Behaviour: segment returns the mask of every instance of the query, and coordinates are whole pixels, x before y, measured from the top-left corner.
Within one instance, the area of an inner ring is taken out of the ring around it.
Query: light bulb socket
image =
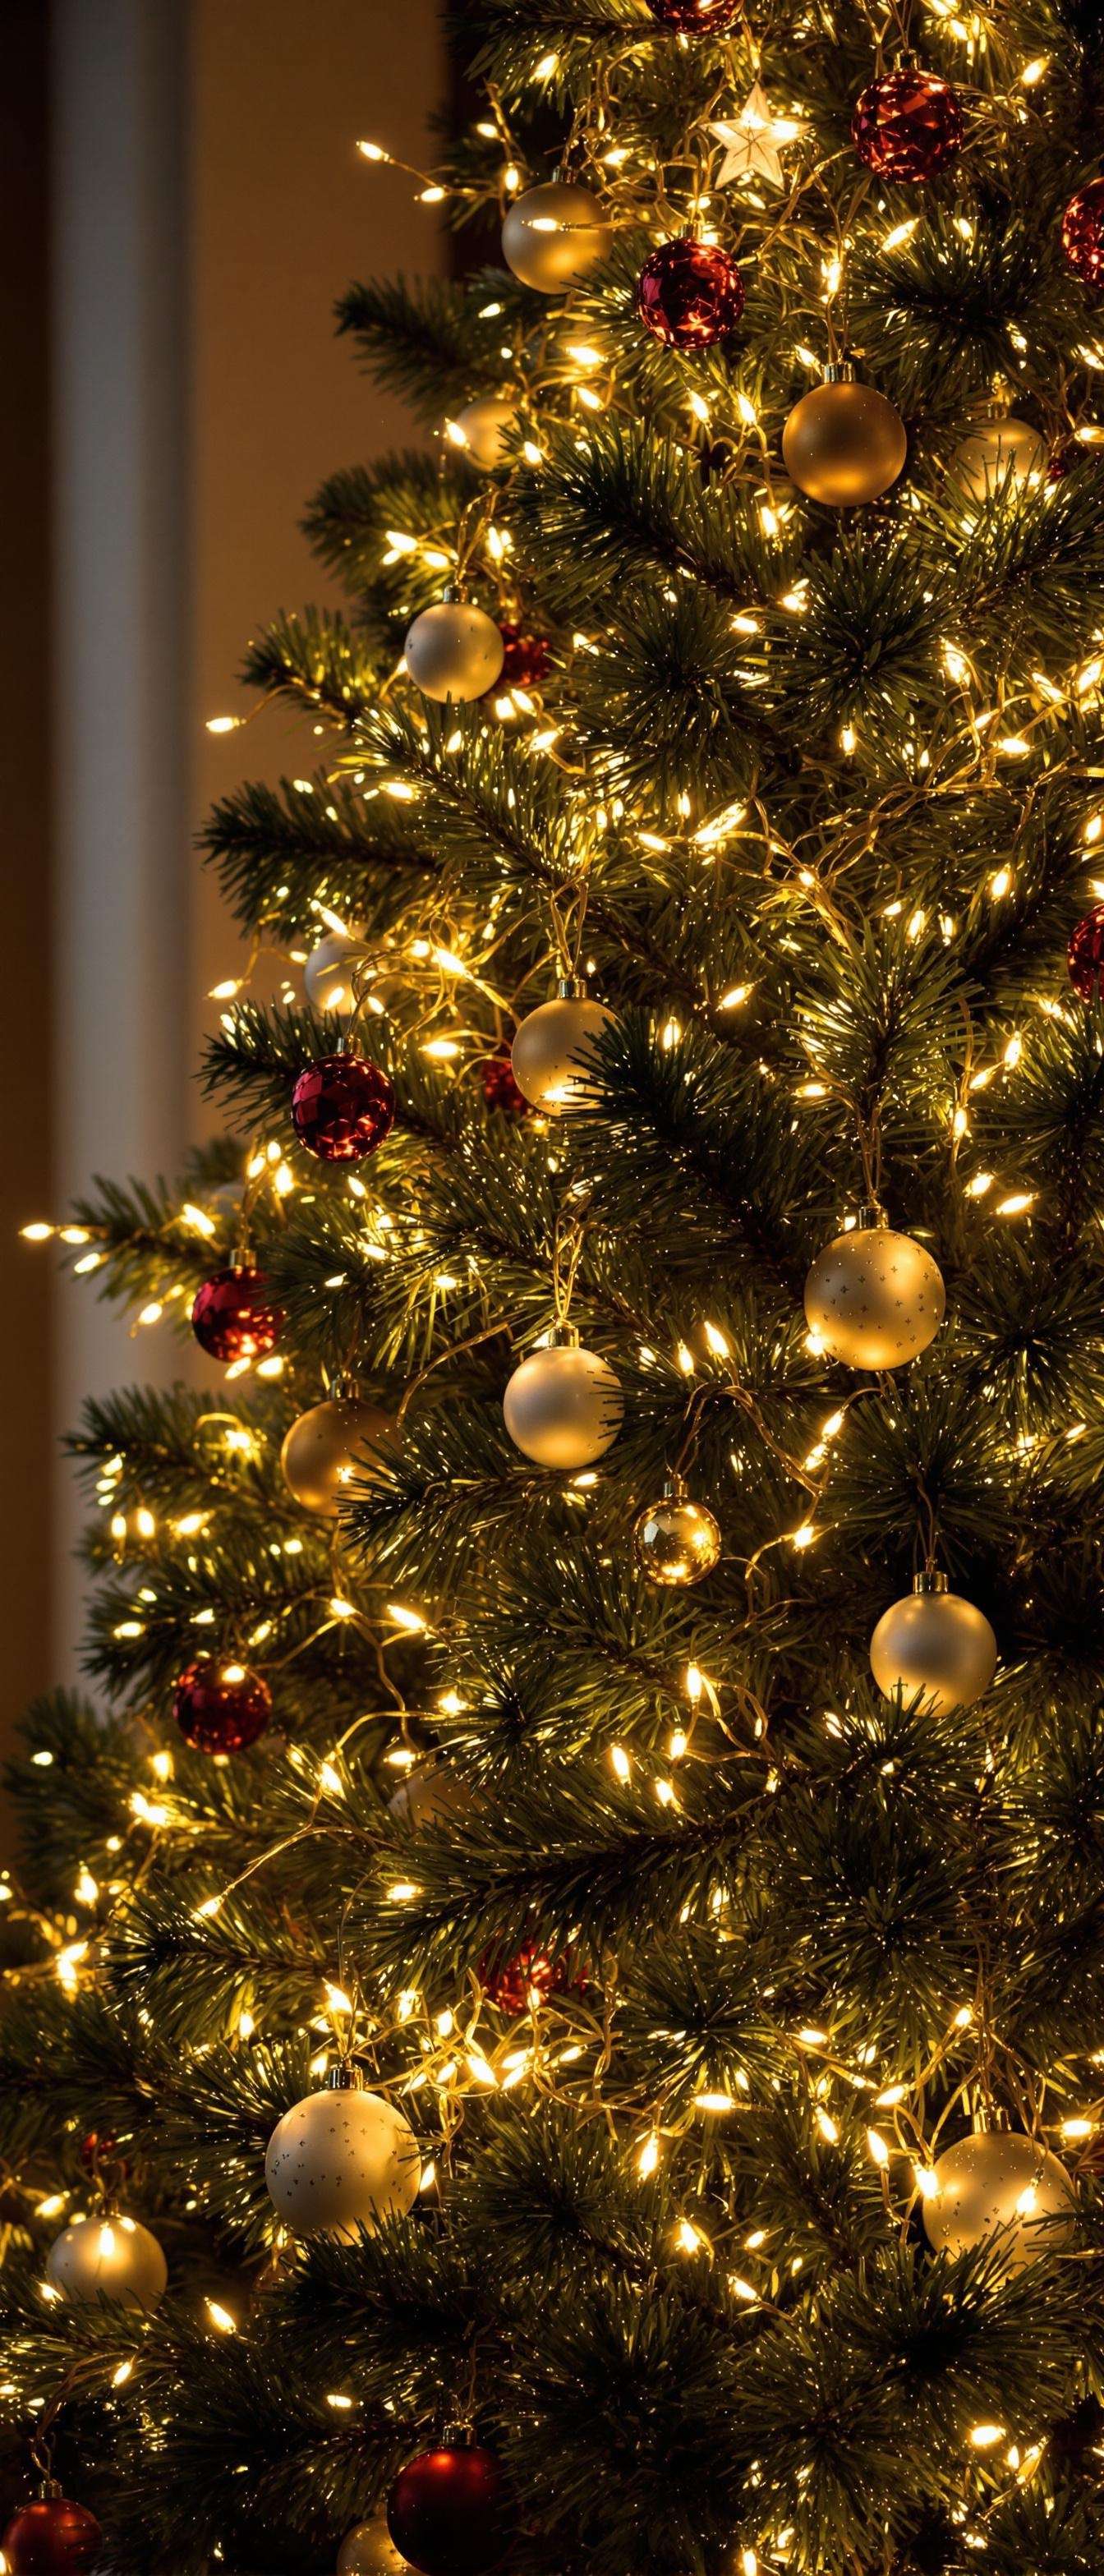
[[[946,1572],[939,1570],[927,1570],[914,1574],[912,1589],[914,1595],[920,1597],[937,1597],[945,1595],[948,1590],[948,1578]]]
[[[333,2091],[351,2091],[363,2089],[363,2078],[360,2068],[345,2060],[328,2070],[326,2080],[326,2089]]]
[[[586,998],[587,988],[585,978],[577,974],[559,976],[557,980],[556,997],[561,1000],[581,1000]]]

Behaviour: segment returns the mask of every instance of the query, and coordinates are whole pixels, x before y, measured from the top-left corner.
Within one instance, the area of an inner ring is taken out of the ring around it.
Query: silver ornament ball
[[[372,965],[371,952],[361,937],[352,931],[331,931],[320,941],[307,958],[303,970],[304,987],[307,1000],[315,1010],[336,1012],[345,1017],[350,1016],[360,998],[362,973]]]
[[[303,1508],[325,1518],[337,1518],[345,1492],[355,1482],[371,1485],[381,1480],[379,1460],[365,1455],[366,1450],[396,1449],[398,1429],[393,1417],[374,1405],[352,1398],[331,1398],[308,1409],[289,1429],[281,1448],[281,1469],[290,1494]]]
[[[971,1706],[991,1685],[998,1658],[997,1640],[987,1617],[970,1602],[948,1590],[946,1575],[917,1575],[912,1593],[893,1604],[879,1619],[870,1643],[871,1669],[879,1689],[888,1697],[900,1689],[907,1702],[922,1692],[925,1704],[940,1716]]]
[[[1003,413],[977,425],[956,450],[954,464],[956,478],[971,498],[979,503],[1007,481],[1012,492],[1022,489],[1032,475],[1041,473],[1047,461],[1046,440],[1028,423]]]
[[[410,2576],[409,2562],[403,2558],[391,2539],[387,2526],[385,2510],[382,2506],[371,2519],[356,2526],[346,2534],[338,2553],[334,2576]]]
[[[581,1347],[575,1328],[560,1326],[547,1346],[524,1360],[509,1379],[502,1401],[508,1436],[522,1452],[540,1466],[579,1470],[604,1454],[616,1439],[623,1415],[623,1396],[615,1374],[599,1356]]]
[[[451,442],[468,453],[476,465],[485,471],[493,471],[507,461],[508,443],[519,417],[516,402],[508,397],[487,395],[477,398],[464,407],[449,425],[448,432]]]
[[[492,687],[500,675],[504,657],[503,637],[494,621],[475,605],[456,600],[445,600],[424,611],[414,620],[406,636],[404,651],[407,673],[425,695],[436,702],[472,703]]]
[[[556,998],[538,1006],[520,1023],[511,1047],[511,1066],[515,1080],[527,1101],[544,1112],[558,1115],[586,1105],[593,1078],[587,1055],[604,1028],[615,1024],[615,1014],[586,996],[585,986],[580,978],[561,978]]]
[[[611,253],[614,230],[594,196],[578,183],[553,182],[534,187],[515,200],[507,212],[502,229],[502,252],[508,266],[521,281],[544,294],[555,294],[577,282]]]
[[[162,2247],[150,2230],[130,2217],[106,2213],[77,2219],[64,2229],[48,2250],[46,2279],[67,2301],[95,2304],[100,2298],[111,2299],[148,2312],[156,2307],[167,2285],[167,2267]]]
[[[945,1286],[935,1261],[919,1243],[879,1222],[872,1222],[865,1210],[857,1227],[836,1237],[816,1256],[805,1283],[804,1302],[808,1325],[831,1355],[855,1369],[893,1369],[917,1357],[933,1340],[945,1313]]]
[[[304,2097],[283,2115],[269,2141],[265,2163],[266,2187],[279,2217],[298,2235],[331,2234],[352,2242],[360,2224],[370,2230],[384,2218],[410,2210],[420,2186],[421,2159],[416,2137],[402,2113],[381,2095],[333,2082],[327,2089]]]
[[[1018,2272],[1042,2255],[1065,2246],[1070,2236],[1074,2206],[1072,2185],[1065,2167],[1043,2144],[1021,2133],[979,2131],[955,2143],[936,2159],[933,2170],[934,2186],[923,2198],[923,2221],[931,2247],[956,2255],[991,2241],[1000,2247],[1007,2271]]]

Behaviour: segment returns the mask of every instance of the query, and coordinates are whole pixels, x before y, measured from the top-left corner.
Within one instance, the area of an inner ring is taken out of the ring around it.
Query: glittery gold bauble
[[[349,2082],[343,2070],[326,2089],[304,2097],[284,2114],[270,2137],[265,2163],[265,2182],[278,2215],[299,2235],[332,2234],[353,2241],[361,2224],[370,2229],[382,2219],[410,2209],[420,2187],[421,2159],[416,2137],[402,2113],[385,2098]]]
[[[381,2506],[377,2514],[367,2521],[358,2525],[347,2534],[341,2545],[336,2562],[335,2576],[410,2576],[409,2562],[401,2556],[391,2539],[387,2527],[385,2508]]]
[[[616,1438],[623,1415],[623,1396],[615,1374],[599,1356],[579,1346],[578,1334],[571,1326],[560,1326],[548,1346],[537,1351],[519,1365],[509,1380],[502,1400],[506,1427],[513,1443],[540,1466],[579,1470],[605,1453]]]
[[[424,694],[436,702],[472,702],[485,693],[500,676],[504,655],[502,636],[495,622],[476,606],[456,600],[445,600],[424,611],[414,620],[406,636],[404,650],[407,673]]]
[[[104,2214],[78,2219],[65,2228],[50,2247],[46,2263],[47,2281],[69,2301],[94,2304],[102,2297],[150,2312],[156,2307],[167,2285],[167,2267],[162,2247],[151,2231],[130,2217]]]
[[[933,2164],[935,2189],[923,2197],[924,2227],[933,2249],[954,2255],[991,2242],[1002,2251],[1007,2270],[1015,2272],[1068,2242],[1073,2212],[1073,2189],[1065,2166],[1041,2143],[1021,2133],[977,2132],[949,2147]]]
[[[511,1047],[511,1069],[522,1094],[535,1107],[552,1114],[562,1114],[586,1104],[593,1072],[587,1058],[603,1029],[614,1024],[615,1015],[604,1006],[588,998],[581,978],[562,978],[556,998],[538,1006],[520,1024]]]
[[[1011,491],[1022,487],[1031,474],[1041,472],[1047,461],[1047,445],[1040,432],[1027,423],[1010,415],[999,415],[978,425],[956,450],[954,471],[957,479],[972,498],[979,502],[1007,481]]]
[[[561,181],[539,185],[518,198],[509,208],[502,227],[502,251],[508,266],[521,281],[543,293],[556,294],[581,279],[610,253],[614,231],[594,196],[581,185]]]
[[[378,1407],[352,1398],[326,1400],[305,1412],[289,1429],[281,1448],[281,1468],[290,1493],[303,1508],[325,1517],[337,1517],[343,1496],[353,1482],[372,1483],[379,1480],[379,1461],[362,1454],[366,1449],[395,1448],[398,1430],[394,1419]]]
[[[936,1263],[921,1245],[884,1225],[863,1223],[830,1242],[815,1258],[805,1283],[804,1304],[809,1325],[831,1356],[859,1369],[891,1369],[912,1360],[932,1342],[945,1313],[945,1288]]]
[[[449,424],[448,433],[451,443],[468,452],[475,464],[486,471],[494,470],[506,461],[508,441],[518,419],[517,403],[507,397],[487,395],[472,400]]]
[[[415,1830],[464,1817],[471,1813],[474,1801],[469,1783],[443,1755],[430,1755],[414,1767],[396,1789],[388,1802],[389,1812],[402,1827]]]
[[[971,1705],[990,1687],[998,1658],[997,1640],[986,1616],[970,1602],[948,1591],[946,1575],[917,1575],[912,1593],[892,1605],[880,1618],[870,1642],[871,1669],[880,1690],[890,1697],[899,1688],[907,1702],[922,1691],[925,1703],[940,1716]]]
[[[667,1586],[686,1586],[701,1580],[717,1563],[721,1549],[721,1530],[711,1511],[690,1499],[682,1477],[671,1477],[661,1499],[644,1508],[636,1517],[633,1534],[636,1556],[648,1580]]]
[[[783,459],[793,483],[809,497],[836,508],[875,501],[897,479],[907,458],[907,439],[904,426],[892,403],[876,389],[858,382],[846,370],[830,370],[824,383],[801,398],[789,416],[782,435]]]

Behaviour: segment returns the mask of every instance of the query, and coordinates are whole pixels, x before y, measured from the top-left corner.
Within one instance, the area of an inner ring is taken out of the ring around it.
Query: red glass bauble
[[[1062,223],[1062,245],[1067,265],[1087,285],[1094,288],[1104,288],[1104,177],[1099,177],[1080,189],[1067,206]]]
[[[533,1941],[529,1941],[509,1958],[493,1945],[484,1953],[478,1968],[479,1980],[489,2001],[501,2011],[517,2016],[527,2009],[532,1995],[543,2001],[570,1986],[576,1991],[581,1991],[583,1981],[572,1978],[568,1962],[561,1958],[551,1958]]]
[[[305,1067],[296,1080],[292,1096],[291,1115],[297,1138],[315,1155],[328,1163],[358,1161],[374,1151],[388,1135],[395,1117],[395,1094],[390,1080],[377,1065],[352,1053],[342,1053]]]
[[[504,648],[502,669],[495,687],[540,688],[548,677],[550,650],[547,639],[526,634],[515,625],[501,622],[499,628]]]
[[[268,1686],[258,1673],[238,1665],[220,1666],[212,1661],[196,1661],[179,1677],[174,1690],[174,1715],[183,1738],[194,1749],[211,1754],[232,1754],[244,1750],[258,1739],[269,1723],[272,1705]]]
[[[961,147],[965,128],[961,109],[952,88],[936,75],[914,68],[902,68],[872,82],[859,96],[852,118],[852,136],[860,161],[879,176],[893,182],[920,182],[932,179],[951,162]]]
[[[61,2496],[36,2500],[19,2508],[4,2530],[2,2544],[4,2563],[11,2576],[85,2576],[102,2548],[102,2533],[97,2520],[86,2508]]]
[[[421,2576],[477,2576],[499,2565],[514,2533],[517,2516],[504,2471],[494,2452],[480,2445],[443,2445],[418,2456],[398,2474],[386,2505],[388,2530],[397,2550]]]
[[[691,351],[711,346],[734,329],[744,309],[743,281],[733,260],[720,246],[685,237],[657,246],[644,263],[636,288],[636,310],[651,334],[666,346]]]
[[[521,1117],[529,1114],[531,1105],[514,1078],[510,1057],[510,1048],[506,1046],[482,1064],[480,1069],[484,1092],[489,1107],[502,1110],[513,1116]]]
[[[646,0],[651,14],[661,25],[675,32],[689,34],[720,34],[726,32],[741,14],[742,0]]]
[[[192,1329],[202,1348],[212,1357],[224,1363],[261,1358],[275,1348],[284,1320],[282,1310],[272,1302],[268,1280],[254,1268],[242,1266],[224,1270],[200,1286],[191,1311]]]
[[[1081,999],[1087,1003],[1098,1002],[1102,999],[1102,976],[1104,972],[1104,903],[1100,903],[1078,923],[1068,943],[1067,960],[1071,983]]]

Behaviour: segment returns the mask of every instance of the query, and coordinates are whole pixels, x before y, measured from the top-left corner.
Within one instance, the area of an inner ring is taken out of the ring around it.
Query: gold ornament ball
[[[150,2230],[128,2216],[101,2214],[78,2219],[65,2228],[50,2247],[46,2263],[46,2279],[68,2302],[94,2304],[103,2297],[149,2312],[155,2309],[167,2285],[167,2267],[162,2247]]]
[[[806,496],[835,508],[875,501],[897,479],[907,459],[907,438],[902,420],[891,402],[876,389],[845,374],[831,377],[800,399],[786,422],[782,439],[783,460],[791,479]]]
[[[502,229],[502,252],[509,268],[522,282],[543,293],[555,294],[580,280],[610,254],[614,229],[591,192],[576,183],[550,182],[529,190],[509,207]]]
[[[425,695],[436,702],[473,702],[491,688],[500,675],[504,657],[503,639],[495,622],[474,604],[447,599],[425,610],[413,621],[405,640],[404,653],[408,674]]]
[[[604,1028],[614,1025],[615,1015],[601,1004],[587,998],[580,979],[563,978],[556,998],[538,1006],[520,1024],[511,1047],[511,1069],[520,1090],[533,1106],[556,1116],[586,1105],[593,1077],[586,1057]]]
[[[435,1755],[417,1764],[400,1784],[388,1802],[389,1813],[402,1827],[414,1831],[471,1815],[474,1802],[471,1787],[444,1756]]]
[[[997,1640],[988,1619],[973,1604],[948,1590],[945,1575],[916,1577],[913,1593],[890,1606],[878,1622],[869,1645],[871,1668],[878,1687],[888,1697],[899,1688],[907,1701],[922,1691],[925,1703],[941,1716],[972,1705],[991,1686],[998,1658]]]
[[[924,2227],[933,2249],[955,2255],[992,2241],[1001,2248],[1006,2269],[1014,2273],[1069,2241],[1074,2206],[1073,2189],[1065,2167],[1044,2145],[1021,2133],[976,2132],[941,2153],[933,2168],[935,2187],[923,2200]]]
[[[323,1517],[336,1518],[345,1492],[353,1482],[373,1483],[379,1481],[379,1461],[360,1454],[366,1447],[395,1449],[398,1428],[393,1418],[378,1407],[354,1398],[330,1399],[310,1408],[290,1428],[281,1447],[281,1470],[290,1493],[303,1508]]]
[[[370,2520],[356,2526],[345,2536],[338,2553],[335,2576],[410,2576],[409,2562],[402,2557],[392,2541],[387,2527],[385,2511],[383,2507]]]
[[[668,1587],[685,1586],[701,1580],[717,1564],[721,1550],[721,1530],[714,1516],[707,1508],[691,1500],[681,1478],[671,1478],[662,1498],[644,1508],[635,1518],[633,1533],[636,1556],[648,1580]]]
[[[382,2219],[410,2210],[420,2187],[421,2159],[416,2137],[402,2113],[385,2098],[354,2085],[333,2081],[326,2089],[303,2098],[282,2116],[270,2138],[265,2161],[265,2182],[277,2214],[297,2235],[332,2234],[345,2241],[354,2241],[360,2224],[370,2230]]]
[[[517,402],[502,396],[481,396],[469,403],[449,425],[448,434],[452,443],[469,453],[474,463],[485,471],[495,470],[506,461],[508,440],[518,420]]]
[[[360,994],[359,970],[371,966],[371,951],[356,932],[330,931],[307,956],[303,972],[305,995],[312,1007],[320,1012],[336,1011],[346,1018],[353,1012]]]
[[[605,1454],[616,1438],[623,1417],[623,1396],[615,1374],[599,1356],[581,1347],[572,1327],[558,1327],[554,1340],[521,1363],[508,1381],[502,1404],[507,1431],[514,1444],[539,1466],[578,1470]]]
[[[931,1255],[911,1238],[882,1225],[861,1224],[827,1244],[815,1258],[805,1283],[804,1300],[807,1323],[830,1354],[855,1369],[892,1369],[916,1358],[933,1340],[945,1313],[945,1291],[941,1274]]]
[[[1013,490],[1021,488],[1032,474],[1041,471],[1047,460],[1047,447],[1043,436],[1029,424],[1010,415],[999,415],[978,425],[956,450],[955,465],[956,477],[973,500],[981,502],[1008,479]]]

